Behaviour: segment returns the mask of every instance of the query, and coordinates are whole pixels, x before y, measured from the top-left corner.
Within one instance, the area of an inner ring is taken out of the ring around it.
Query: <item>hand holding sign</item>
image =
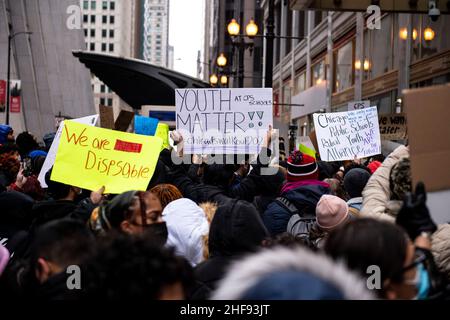
[[[105,186],[104,192],[114,194],[132,190],[140,190],[145,191],[153,174],[161,148],[162,142],[161,138],[138,135],[89,126],[66,120],[61,138],[51,178],[52,180],[90,190],[98,190],[101,186]]]

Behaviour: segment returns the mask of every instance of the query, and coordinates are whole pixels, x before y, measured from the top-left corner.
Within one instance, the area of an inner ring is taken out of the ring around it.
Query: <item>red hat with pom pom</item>
[[[288,167],[288,171],[287,180],[290,181],[313,180],[317,180],[319,175],[317,162],[314,158],[310,156],[299,151],[294,151],[289,157],[287,161]]]

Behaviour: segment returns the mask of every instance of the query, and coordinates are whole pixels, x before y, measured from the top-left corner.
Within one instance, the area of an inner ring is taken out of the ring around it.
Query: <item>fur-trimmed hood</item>
[[[317,254],[303,248],[290,249],[281,247],[270,250],[265,250],[250,256],[232,265],[227,275],[219,284],[218,289],[211,298],[218,300],[238,300],[243,298],[251,289],[260,284],[261,280],[271,275],[275,276],[285,273],[294,273],[314,279],[315,283],[321,282],[322,288],[329,287],[336,289],[344,299],[351,300],[366,300],[375,299],[375,296],[367,289],[365,281],[347,269],[343,264],[334,262],[331,258],[321,254]],[[269,299],[283,298],[292,299],[298,298],[308,300],[320,299],[323,295],[309,294],[311,288],[307,287],[306,290],[300,286],[291,286],[287,285],[285,288],[290,293],[286,294],[283,286],[281,293],[279,286],[274,290],[272,287]]]

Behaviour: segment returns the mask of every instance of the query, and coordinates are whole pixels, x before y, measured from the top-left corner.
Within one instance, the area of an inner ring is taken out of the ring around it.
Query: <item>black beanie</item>
[[[362,192],[367,183],[370,178],[370,173],[366,170],[359,168],[354,168],[347,172],[344,178],[344,187],[351,199],[352,198],[360,197],[362,196]]]

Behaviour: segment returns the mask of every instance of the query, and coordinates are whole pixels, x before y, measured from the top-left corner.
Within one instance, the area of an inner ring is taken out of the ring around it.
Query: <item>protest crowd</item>
[[[385,157],[381,154],[361,159],[326,162],[296,149],[284,158],[273,155],[272,145],[278,144],[270,127],[258,154],[232,164],[207,161],[211,155],[202,156],[183,154],[183,137],[176,131],[170,132],[174,143],[161,151],[146,191],[139,191],[128,185],[129,191],[118,194],[106,194],[104,186],[92,191],[52,180],[52,168],[45,175],[46,188],[38,179],[55,134],[45,135],[41,144],[30,132],[15,133],[10,126],[0,124],[0,298],[7,299],[75,300],[145,297],[156,300],[207,300],[241,300],[405,299],[448,299],[450,295],[450,224],[435,224],[426,205],[427,193],[424,183],[413,185],[408,146],[400,146]],[[440,170],[438,163],[430,163],[430,170]],[[181,156],[190,162],[174,161]]]

